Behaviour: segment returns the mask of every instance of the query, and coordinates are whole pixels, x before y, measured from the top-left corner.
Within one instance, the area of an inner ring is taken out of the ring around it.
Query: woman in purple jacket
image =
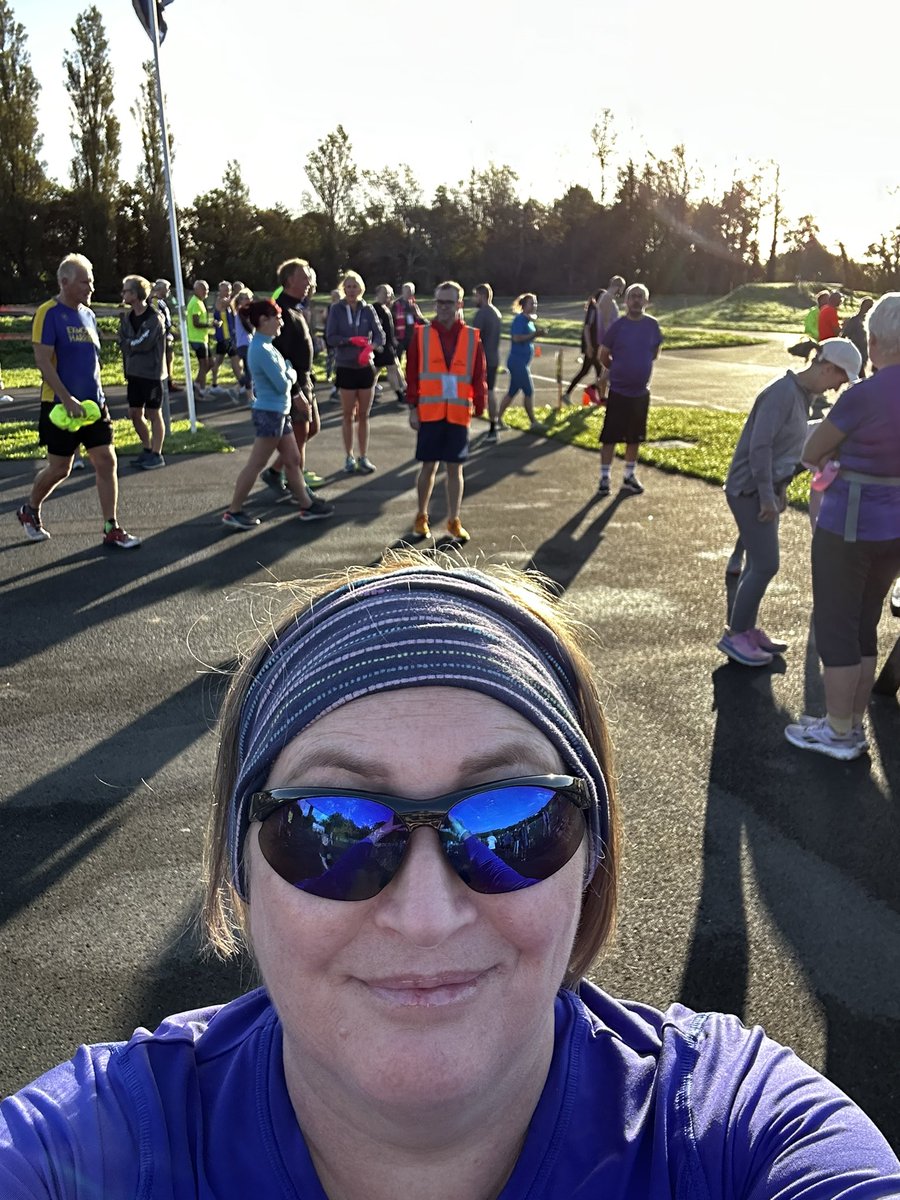
[[[843,393],[823,421],[811,432],[803,451],[803,461],[823,467],[830,462],[840,463],[838,473],[825,491],[812,542],[813,613],[816,648],[823,664],[826,713],[821,718],[805,714],[784,730],[788,741],[798,747],[841,760],[856,759],[868,749],[864,719],[876,674],[877,630],[885,599],[900,569],[900,293],[887,293],[872,309],[868,322],[870,360],[877,373]]]
[[[265,986],[224,1006],[169,1018],[153,1034],[141,1029],[126,1045],[90,1047],[0,1107],[0,1194],[5,1200],[140,1197],[150,1200],[297,1200],[394,1200],[398,1195],[439,1200],[880,1200],[900,1195],[900,1165],[879,1133],[849,1099],[784,1048],[730,1017],[616,1001],[583,978],[612,928],[616,904],[619,836],[611,752],[596,688],[572,629],[532,578],[491,575],[411,556],[387,566],[346,572],[276,618],[233,682],[223,715],[208,859],[207,930],[222,953],[246,936]],[[422,728],[445,731],[433,753],[422,753]]]

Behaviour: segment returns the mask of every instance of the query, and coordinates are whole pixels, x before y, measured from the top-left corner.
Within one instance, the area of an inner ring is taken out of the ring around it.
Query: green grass
[[[668,323],[673,326],[728,328],[743,327],[748,329],[802,334],[803,318],[813,303],[810,285],[801,284],[800,289],[793,283],[745,284],[723,297],[681,308],[669,314]],[[854,311],[863,294],[854,294],[856,303],[846,303],[841,311],[844,317]]]
[[[191,434],[188,420],[177,420],[172,422],[172,430],[165,443],[164,449],[165,455],[201,453],[232,453],[235,448],[219,434],[198,423],[196,434]],[[45,448],[39,444],[36,424],[29,422],[0,422],[0,460],[27,460],[40,459],[46,456]],[[130,421],[122,419],[113,421],[114,444],[117,452],[127,455],[139,451],[140,443]]]
[[[685,475],[719,485],[724,482],[737,440],[746,418],[744,414],[688,407],[659,406],[650,408],[648,424],[648,441],[639,448],[639,461],[666,471]],[[565,407],[560,410],[548,407],[538,410],[539,418],[547,424],[546,436],[595,452],[599,452],[599,435],[603,420],[603,407]],[[788,490],[788,500],[794,507],[808,509],[810,475],[805,473],[793,481]],[[510,426],[524,430],[529,427],[524,409],[515,407],[507,411],[505,419]],[[676,441],[689,443],[685,446],[660,446],[653,442]]]

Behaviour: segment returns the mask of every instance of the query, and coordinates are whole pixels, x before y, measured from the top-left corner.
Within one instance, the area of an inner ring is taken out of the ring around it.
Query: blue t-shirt
[[[533,341],[526,342],[511,342],[508,358],[507,362],[522,366],[530,363],[533,357],[534,351]],[[514,316],[511,325],[511,336],[518,335],[533,335],[536,330],[536,326],[529,316],[523,313],[519,313]]]
[[[664,1013],[636,1004],[618,1002],[586,983],[579,996],[562,991],[556,1000],[554,1052],[548,1076],[502,1200],[829,1200],[853,1194],[854,1200],[887,1200],[900,1194],[900,1164],[876,1128],[838,1089],[756,1028],[747,1029],[734,1017],[694,1013],[678,1005]],[[153,1034],[140,1028],[128,1043],[84,1047],[71,1059],[0,1105],[0,1195],[5,1200],[110,1200],[113,1196],[150,1200],[326,1200],[288,1094],[282,1066],[282,1028],[264,990],[259,989],[226,1005],[168,1018]]]
[[[606,332],[602,344],[610,351],[612,358],[610,369],[610,390],[624,396],[633,397],[643,396],[647,392],[655,358],[663,337],[659,324],[654,318],[644,314],[638,321],[625,316],[618,318]]]
[[[828,414],[828,421],[847,436],[833,456],[839,459],[842,468],[867,474],[900,477],[900,365],[890,365],[843,392]],[[861,488],[857,538],[866,541],[881,541],[900,538],[900,486],[863,484]],[[825,492],[817,524],[829,532],[843,534],[850,485],[839,474]]]
[[[247,360],[253,383],[254,395],[252,403],[253,408],[287,414],[291,411],[291,389],[297,377],[296,373],[274,346],[272,337],[256,332],[250,339]]]
[[[82,305],[72,309],[55,298],[38,307],[33,321],[32,342],[53,347],[52,358],[56,371],[74,399],[81,401],[87,399],[102,403],[103,397],[100,373],[100,342],[97,322],[92,310]],[[41,401],[52,405],[60,399],[46,382],[42,382]]]

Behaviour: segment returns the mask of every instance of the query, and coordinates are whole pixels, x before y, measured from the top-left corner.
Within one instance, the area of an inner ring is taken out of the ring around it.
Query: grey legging
[[[778,539],[779,517],[769,522],[758,521],[759,499],[757,492],[750,495],[725,495],[737,525],[745,552],[745,563],[738,582],[730,615],[729,623],[732,633],[742,633],[757,626],[759,608],[768,585],[779,569],[779,543]]]

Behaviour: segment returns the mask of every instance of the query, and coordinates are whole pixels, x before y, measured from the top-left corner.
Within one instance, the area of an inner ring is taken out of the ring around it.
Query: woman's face
[[[553,1043],[553,999],[567,967],[579,917],[585,846],[555,876],[526,889],[502,895],[481,895],[469,889],[449,867],[433,829],[415,829],[398,875],[372,899],[350,902],[323,899],[296,889],[274,873],[260,853],[255,823],[247,838],[252,948],[283,1025],[286,1075],[291,1089],[336,1088],[345,1104],[386,1106],[402,1114],[482,1095],[494,1082],[529,1077],[529,1071],[545,1071]],[[348,787],[425,799],[492,780],[562,772],[562,763],[553,745],[524,718],[495,699],[458,688],[430,687],[394,691],[355,700],[319,719],[281,751],[266,787],[317,786]]]
[[[361,294],[361,289],[358,281],[351,277],[347,277],[343,283],[343,289],[345,297],[348,301],[354,302],[358,300]]]
[[[271,336],[276,337],[284,325],[280,312],[273,314],[260,316],[258,328],[261,333],[267,336]]]

